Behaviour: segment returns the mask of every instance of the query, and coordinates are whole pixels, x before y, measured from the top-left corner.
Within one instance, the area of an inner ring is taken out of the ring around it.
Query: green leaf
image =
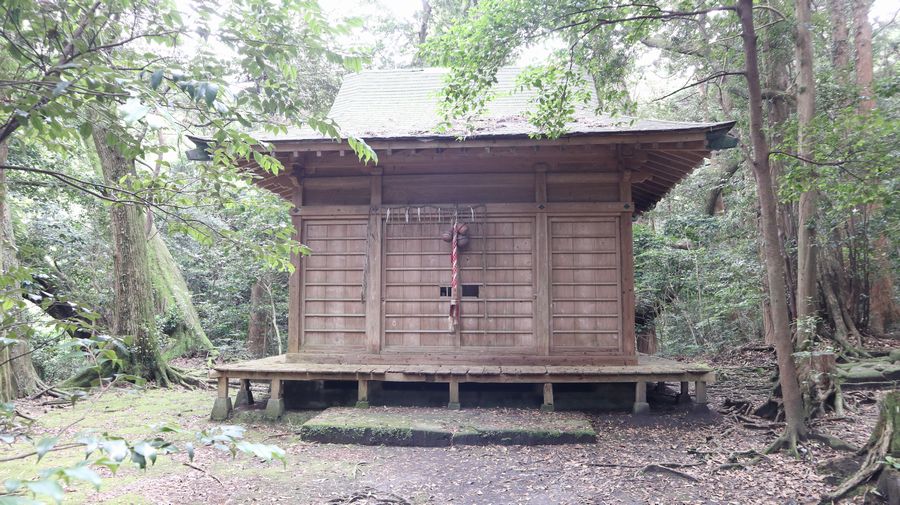
[[[40,440],[35,446],[35,450],[37,454],[38,461],[40,461],[46,453],[50,451],[56,444],[59,440],[55,437],[45,437]]]
[[[157,455],[157,449],[148,443],[146,442],[139,442],[133,449],[132,460],[136,462],[141,468],[145,468],[148,459],[151,465],[155,463]],[[136,455],[140,457],[135,457]]]
[[[164,75],[164,71],[161,69],[152,73],[150,79],[150,84],[151,88],[155,90],[159,87],[162,82]]]
[[[213,83],[207,83],[205,87],[204,97],[206,102],[208,106],[212,105],[216,98],[218,90],[218,86]]]
[[[141,103],[139,99],[131,98],[124,104],[120,106],[120,111],[122,112],[124,121],[129,124],[139,121],[149,112],[149,108]]]
[[[67,89],[71,83],[70,81],[59,81],[52,91],[52,96],[57,97],[65,93]]]
[[[86,122],[80,125],[78,130],[80,135],[85,139],[90,138],[93,130],[93,126],[90,122]]]
[[[60,504],[64,496],[64,490],[57,480],[49,479],[37,480],[39,481],[26,482],[25,485],[30,491],[36,495],[47,496],[51,498],[55,503]]]
[[[89,482],[95,489],[99,489],[102,481],[99,475],[85,464],[81,464],[81,465],[71,468],[63,470],[63,474],[70,479],[75,479]]]

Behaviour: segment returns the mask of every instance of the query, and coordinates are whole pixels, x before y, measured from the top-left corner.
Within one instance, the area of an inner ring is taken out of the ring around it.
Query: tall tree
[[[800,194],[798,213],[797,270],[797,348],[807,348],[815,332],[815,316],[817,312],[816,223],[816,190],[812,189]],[[811,130],[815,114],[815,79],[813,66],[812,19],[809,0],[796,0],[796,56],[798,72],[797,81],[798,151],[801,163],[812,165],[812,137]],[[814,169],[807,170],[814,176]]]
[[[743,70],[717,69],[715,75],[697,80],[703,82],[730,75],[741,75],[746,79],[753,172],[756,177],[773,329],[781,389],[787,424],[784,434],[772,448],[786,446],[796,453],[796,442],[806,435],[804,408],[794,362],[783,250],[779,237],[779,222],[775,189],[769,159],[771,154],[764,126],[762,88],[752,0],[740,0],[736,5],[715,5],[679,10],[654,2],[638,4],[605,1],[555,3],[552,8],[514,0],[486,0],[479,3],[464,20],[427,45],[434,60],[452,67],[443,96],[442,111],[448,119],[463,117],[484,107],[496,70],[509,61],[517,48],[553,33],[570,44],[546,68],[530,72],[522,84],[536,88],[541,97],[530,117],[532,122],[550,136],[563,134],[575,102],[586,98],[576,90],[588,83],[579,81],[580,74],[574,66],[587,67],[599,82],[597,86],[601,110],[609,111],[615,103],[628,99],[618,86],[626,74],[602,71],[610,61],[616,61],[615,48],[628,50],[669,24],[685,21],[695,22],[698,17],[719,11],[737,13],[739,23],[719,15],[721,22],[739,33],[742,41]],[[584,49],[596,38],[606,39],[607,53]]]
[[[738,0],[737,11],[740,22],[745,61],[745,76],[748,86],[749,101],[750,135],[752,146],[752,167],[757,183],[757,192],[759,201],[765,253],[765,267],[770,290],[769,296],[780,382],[784,404],[786,424],[785,433],[778,443],[787,443],[794,453],[799,439],[806,435],[805,413],[794,361],[789,317],[785,297],[786,290],[782,258],[782,250],[779,245],[776,200],[769,164],[770,150],[764,131],[762,112],[763,102],[758,61],[757,38],[753,17],[753,0]]]
[[[40,381],[31,358],[31,349],[28,341],[20,334],[5,334],[3,327],[13,327],[24,322],[21,317],[17,317],[16,311],[11,309],[20,305],[10,304],[9,309],[4,306],[4,313],[0,318],[0,340],[10,338],[13,342],[9,344],[0,342],[0,401],[5,402],[34,393]],[[19,262],[16,256],[16,241],[12,223],[12,210],[9,205],[9,195],[6,183],[6,172],[2,167],[6,162],[9,151],[9,143],[0,139],[0,277],[16,278]],[[4,279],[3,286],[11,284]],[[11,290],[14,295],[18,294],[18,290]],[[10,321],[4,320],[10,317]]]
[[[868,311],[868,324],[872,333],[883,335],[892,322],[900,318],[900,308],[895,304],[892,274],[889,260],[890,248],[887,237],[883,234],[877,236],[872,244],[873,266],[871,279],[867,286],[869,298]],[[859,95],[858,107],[859,113],[865,116],[877,107],[874,92],[874,68],[872,38],[872,27],[868,17],[872,0],[852,0],[856,77],[856,84]],[[865,212],[870,215],[877,211],[878,205],[865,205]]]
[[[114,301],[112,327],[113,334],[129,341],[128,372],[156,382],[163,386],[182,382],[182,377],[168,366],[161,353],[159,342],[159,333],[156,326],[148,240],[144,230],[146,220],[140,206],[127,203],[114,203],[109,208],[114,264]],[[92,131],[93,140],[99,157],[104,178],[107,184],[113,184],[135,175],[135,160],[122,152],[123,141],[106,125],[95,124]]]

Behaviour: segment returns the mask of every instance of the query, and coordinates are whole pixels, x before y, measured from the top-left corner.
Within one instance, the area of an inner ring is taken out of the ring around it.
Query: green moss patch
[[[597,436],[586,416],[576,412],[545,412],[515,409],[471,409],[458,411],[436,408],[374,408],[363,410],[333,406],[304,423],[300,430],[301,439],[312,442],[370,445],[437,447],[456,445],[534,445],[588,443],[596,443]]]

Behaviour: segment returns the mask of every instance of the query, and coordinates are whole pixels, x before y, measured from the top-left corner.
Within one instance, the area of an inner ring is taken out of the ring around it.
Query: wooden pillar
[[[544,383],[543,390],[543,403],[541,407],[541,411],[553,412],[555,408],[554,402],[553,385],[552,383]]]
[[[689,382],[683,380],[680,384],[680,393],[677,399],[678,403],[690,403],[689,386]]]
[[[280,418],[283,414],[285,409],[283,395],[283,381],[279,378],[275,378],[271,380],[270,393],[270,397],[266,406],[265,417],[272,420]]]
[[[459,389],[459,383],[457,379],[450,379],[449,384],[449,397],[448,408],[452,410],[460,410]]]
[[[250,390],[251,383],[249,379],[240,379],[240,387],[236,396],[235,403],[234,401],[235,406],[252,405],[254,402],[251,389]]]
[[[370,178],[370,206],[367,230],[367,270],[364,274],[366,278],[365,308],[366,312],[366,349],[369,354],[380,354],[382,335],[382,248],[383,224],[381,218],[382,188],[382,179],[381,170],[379,167]]]
[[[699,406],[706,406],[707,402],[707,385],[706,381],[696,381],[695,386],[695,403]]]
[[[368,390],[369,392],[369,380],[358,380],[358,400],[356,404],[357,408],[369,408]]]
[[[211,420],[218,421],[225,421],[233,410],[231,399],[228,395],[228,380],[227,376],[219,376],[217,379],[217,394],[211,414]]]
[[[649,406],[646,395],[647,389],[647,383],[644,381],[639,381],[635,383],[635,401],[633,407],[633,414],[637,415],[641,415],[649,413]]]
[[[620,215],[619,220],[620,260],[621,276],[620,281],[621,285],[622,337],[621,351],[627,357],[636,356],[635,319],[635,307],[633,259],[633,236],[632,217],[634,210],[632,201],[631,187],[632,171],[626,168],[622,173],[622,178],[620,184],[620,202],[623,202],[623,211]]]
[[[533,327],[539,354],[550,355],[551,340],[550,279],[550,256],[549,217],[544,210],[547,203],[547,165],[539,162],[535,167],[535,201],[538,206],[538,212],[536,216],[535,243],[535,272],[536,281],[534,294],[535,298]]]
[[[298,353],[300,348],[302,331],[302,292],[301,269],[301,254],[291,254],[292,271],[289,281],[288,346],[287,353]],[[289,177],[293,185],[293,191],[291,215],[291,219],[294,230],[293,240],[301,242],[302,224],[301,210],[303,203],[303,189],[301,177],[302,169],[294,168],[294,174]]]

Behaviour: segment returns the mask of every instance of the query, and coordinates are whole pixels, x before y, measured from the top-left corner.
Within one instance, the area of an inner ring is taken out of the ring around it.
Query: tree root
[[[879,415],[879,419],[868,442],[863,447],[856,451],[857,455],[865,455],[863,462],[858,470],[844,481],[840,485],[835,491],[824,496],[820,503],[830,503],[843,497],[859,486],[867,482],[878,475],[885,467],[886,456],[900,454],[900,439],[896,433],[898,421],[900,417],[900,392],[895,391],[887,394],[882,402]]]
[[[807,438],[821,442],[833,449],[841,451],[853,452],[857,452],[859,449],[845,441],[837,437],[817,432],[811,432],[807,434]]]

